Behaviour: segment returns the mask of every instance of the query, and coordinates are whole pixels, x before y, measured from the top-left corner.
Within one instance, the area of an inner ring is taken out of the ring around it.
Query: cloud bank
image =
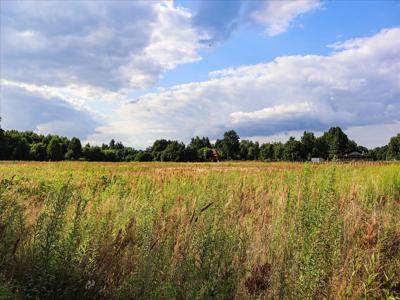
[[[3,101],[2,112],[6,116],[2,121],[3,128],[10,128],[18,130],[31,130],[43,134],[56,133],[60,135],[71,137],[75,136],[84,139],[90,134],[100,125],[99,118],[94,114],[88,111],[83,108],[75,107],[68,102],[55,95],[49,96],[45,98],[39,93],[35,91],[28,91],[23,88],[15,86],[10,86],[6,89],[3,89]]]
[[[23,1],[7,1],[2,4],[2,28],[1,41],[2,78],[27,83],[59,86],[73,84],[94,86],[116,91],[125,88],[141,89],[154,84],[164,72],[181,64],[192,62],[201,59],[197,52],[201,45],[197,42],[203,34],[190,24],[192,14],[182,7],[176,7],[170,2],[150,2],[132,1],[106,2],[76,1],[72,2],[48,1],[27,2]]]
[[[92,140],[108,139],[116,133],[119,138],[134,145],[145,146],[155,139],[160,137],[186,140],[195,135],[207,135],[213,138],[220,136],[227,129],[234,128],[243,136],[264,136],[275,135],[286,131],[307,130],[322,131],[331,126],[338,125],[347,128],[385,124],[400,129],[400,28],[384,29],[372,37],[349,40],[335,45],[333,53],[327,56],[311,55],[278,57],[273,62],[211,72],[209,80],[174,86],[158,93],[148,93],[136,102],[121,105],[117,112],[119,120],[98,128],[98,133],[91,136]]]

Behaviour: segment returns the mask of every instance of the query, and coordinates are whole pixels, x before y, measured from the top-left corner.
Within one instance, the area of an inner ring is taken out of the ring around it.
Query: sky
[[[0,0],[0,85],[2,128],[33,131],[79,138],[92,144],[108,143],[112,138],[139,149],[147,147],[156,139],[163,138],[187,142],[194,136],[207,136],[212,140],[221,137],[226,130],[235,129],[242,138],[266,142],[285,141],[291,136],[300,137],[305,130],[321,134],[332,126],[339,126],[356,142],[368,147],[385,146],[391,137],[400,132],[400,1],[320,1],[316,0],[266,1],[75,1],[14,1]]]

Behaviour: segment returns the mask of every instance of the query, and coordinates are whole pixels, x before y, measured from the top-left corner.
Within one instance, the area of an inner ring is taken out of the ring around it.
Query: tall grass
[[[400,299],[400,164],[331,164],[319,165],[280,163],[169,164],[151,163],[144,164],[130,163],[0,163],[0,298],[9,299],[221,299]]]

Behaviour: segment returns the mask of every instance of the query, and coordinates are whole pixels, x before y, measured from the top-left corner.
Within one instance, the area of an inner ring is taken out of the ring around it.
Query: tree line
[[[371,149],[358,145],[345,134],[340,127],[332,127],[320,137],[316,137],[314,133],[305,131],[299,141],[292,137],[285,143],[278,142],[261,144],[248,140],[240,139],[239,135],[233,130],[225,132],[222,139],[218,139],[212,144],[208,137],[194,137],[188,145],[174,140],[161,139],[154,141],[153,145],[144,150],[137,150],[133,148],[111,140],[109,144],[104,144],[100,146],[87,144],[83,146],[77,137],[69,138],[56,135],[43,135],[28,131],[21,132],[14,130],[5,131],[0,129],[0,160],[21,160],[52,161],[71,160],[120,162],[125,161],[179,161],[202,162],[211,161],[213,157],[213,149],[217,149],[220,160],[255,160],[278,161],[306,161],[314,157],[318,157],[330,160],[343,157],[347,154],[355,151],[372,160],[400,160],[400,133],[390,139],[388,145]]]

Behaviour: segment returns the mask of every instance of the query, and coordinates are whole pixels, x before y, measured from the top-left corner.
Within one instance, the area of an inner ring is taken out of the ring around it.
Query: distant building
[[[354,151],[344,155],[343,160],[351,161],[354,160],[371,160],[371,157],[370,159],[369,155],[362,153],[358,151]]]
[[[220,154],[218,150],[214,148],[212,150],[212,161],[215,162],[219,162],[220,160]]]
[[[311,157],[311,162],[314,163],[323,163],[325,160],[323,158],[317,157],[313,157],[312,159]]]

